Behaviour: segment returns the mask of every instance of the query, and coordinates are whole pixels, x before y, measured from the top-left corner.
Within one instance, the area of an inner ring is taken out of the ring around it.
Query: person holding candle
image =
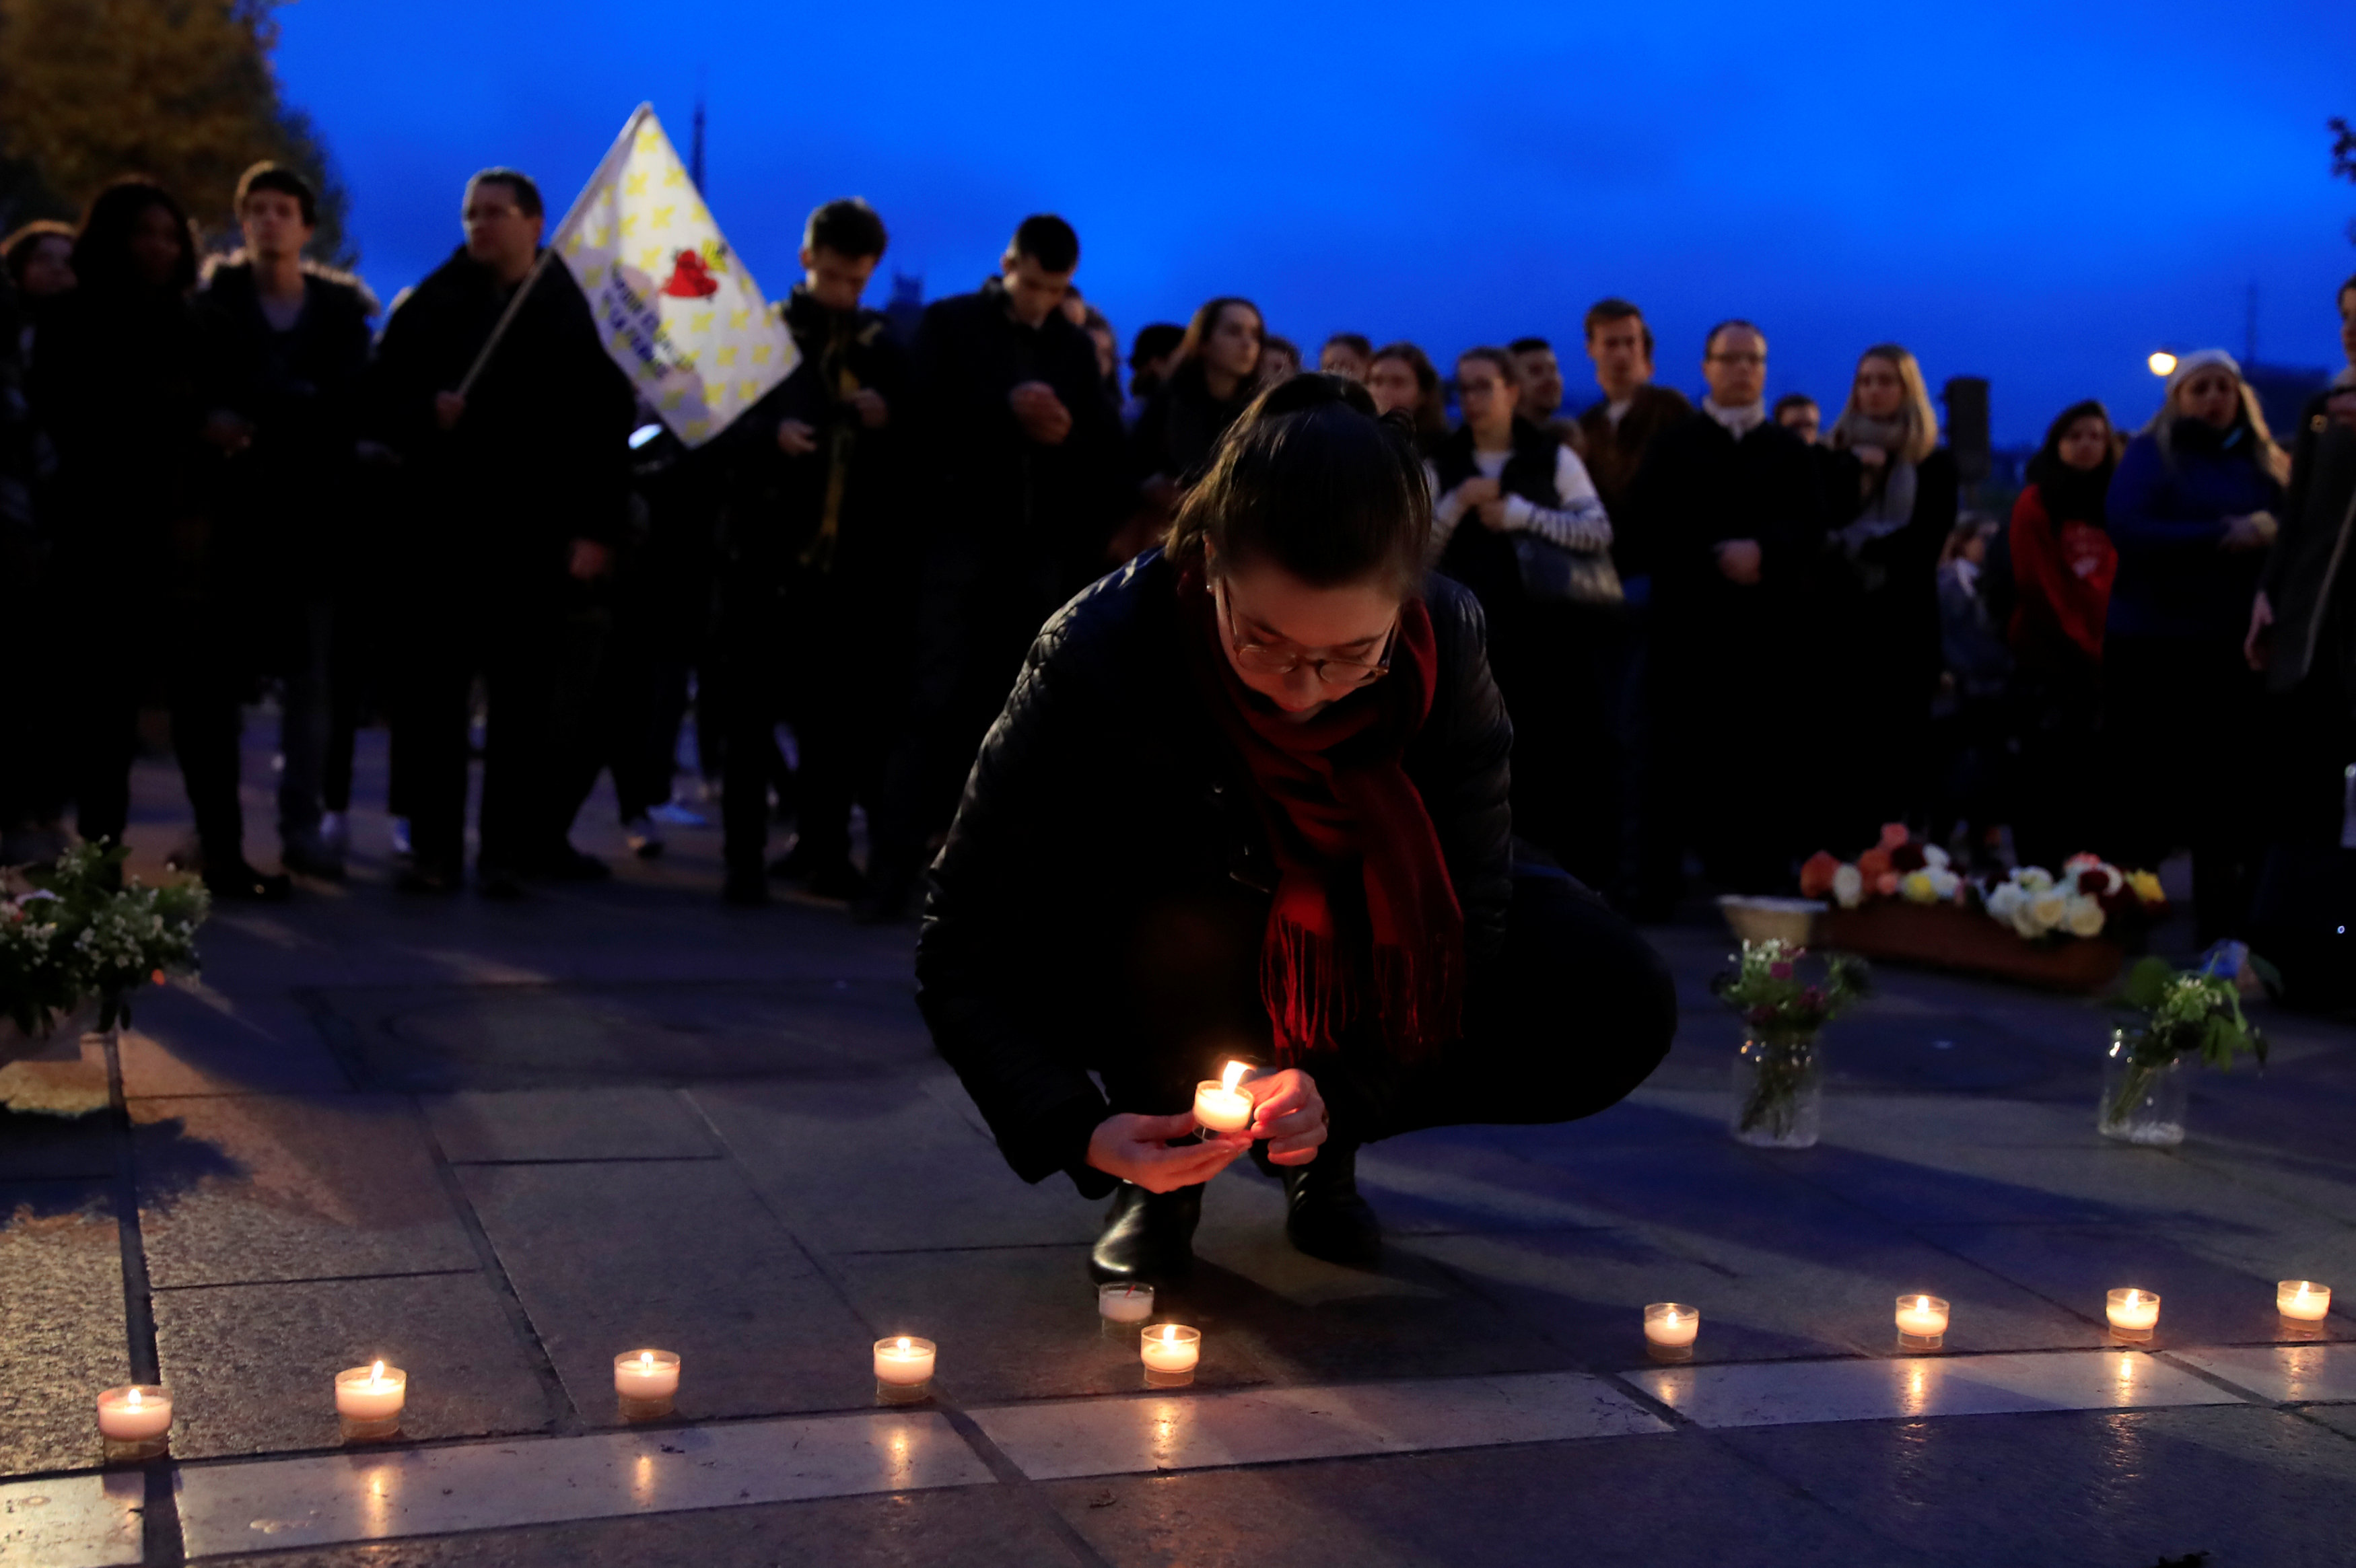
[[[1407,419],[1379,419],[1365,390],[1339,378],[1306,374],[1260,394],[1223,441],[1164,543],[1092,586],[1048,623],[981,751],[938,860],[918,953],[919,999],[934,1034],[1019,1174],[1034,1182],[1062,1169],[1090,1197],[1118,1193],[1090,1265],[1103,1281],[1176,1276],[1188,1266],[1203,1186],[1248,1149],[1286,1185],[1290,1238],[1310,1254],[1363,1265],[1378,1256],[1379,1226],[1355,1186],[1355,1150],[1373,1140],[1443,1124],[1569,1121],[1616,1104],[1662,1060],[1676,1023],[1675,994],[1659,958],[1593,895],[1557,870],[1513,864],[1506,765],[1513,731],[1488,671],[1480,607],[1461,586],[1425,572],[1432,503]],[[1240,1084],[1253,1104],[1247,1127],[1198,1136],[1193,1096],[1228,1061],[1249,1058],[1274,1068]]]

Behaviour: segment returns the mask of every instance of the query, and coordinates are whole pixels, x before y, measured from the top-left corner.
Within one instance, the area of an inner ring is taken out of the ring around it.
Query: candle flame
[[[642,1370],[651,1370],[654,1364],[653,1354],[651,1350],[642,1351],[640,1359]]]
[[[1248,1064],[1240,1061],[1231,1061],[1226,1066],[1222,1080],[1222,1088],[1229,1092],[1234,1091],[1243,1076],[1248,1070]]]
[[[1930,1299],[1927,1296],[1920,1296],[1917,1301],[1917,1310],[1928,1311],[1931,1304]]]
[[[900,1337],[896,1342],[897,1349],[905,1351],[911,1348],[911,1340],[909,1337]]]
[[[1673,1307],[1665,1315],[1665,1324],[1669,1327],[1676,1327],[1680,1321],[1678,1315]]]
[[[1177,1328],[1173,1326],[1165,1326],[1164,1336],[1165,1343],[1174,1343],[1177,1336]]]
[[[372,1364],[370,1378],[371,1382],[382,1382],[385,1364],[380,1359]]]
[[[127,1404],[130,1408],[136,1409],[141,1406],[142,1400],[141,1391],[134,1385],[128,1391]]]

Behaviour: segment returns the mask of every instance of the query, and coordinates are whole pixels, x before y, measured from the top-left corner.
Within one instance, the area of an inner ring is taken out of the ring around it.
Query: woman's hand
[[[1501,499],[1502,493],[1498,481],[1485,476],[1476,475],[1463,481],[1456,489],[1455,494],[1462,509],[1469,510],[1476,508],[1486,503]]]
[[[2268,667],[2271,642],[2270,632],[2276,619],[2267,594],[2262,589],[2254,595],[2250,624],[2244,647],[2246,663],[2254,671],[2264,672]]]
[[[1299,1069],[1287,1069],[1241,1084],[1254,1101],[1254,1117],[1249,1132],[1252,1139],[1267,1139],[1269,1162],[1280,1166],[1301,1166],[1312,1160],[1330,1132],[1327,1110],[1313,1078]]]
[[[1191,1112],[1173,1115],[1158,1116],[1116,1113],[1098,1125],[1090,1137],[1087,1164],[1156,1194],[1209,1181],[1252,1145],[1248,1135],[1205,1133],[1200,1144],[1172,1147],[1170,1141],[1194,1133],[1196,1125]]]
[[[2225,535],[2220,542],[2222,549],[2230,551],[2248,551],[2269,548],[2279,527],[2270,513],[2260,512],[2227,518]]]

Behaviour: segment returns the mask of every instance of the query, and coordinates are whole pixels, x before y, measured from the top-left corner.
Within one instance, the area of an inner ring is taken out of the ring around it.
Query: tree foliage
[[[109,180],[129,172],[150,175],[177,194],[208,235],[233,231],[230,197],[240,172],[259,159],[273,158],[302,172],[320,192],[320,220],[314,250],[324,259],[350,264],[343,227],[348,200],[312,122],[283,101],[271,59],[277,40],[276,0],[0,0],[0,100],[7,108],[0,131],[0,228],[42,215],[69,216]]]

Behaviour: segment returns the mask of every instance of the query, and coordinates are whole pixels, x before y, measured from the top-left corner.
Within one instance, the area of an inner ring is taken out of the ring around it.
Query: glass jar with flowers
[[[1804,948],[1773,940],[1744,943],[1735,968],[1714,978],[1711,990],[1743,1020],[1746,1034],[1734,1063],[1730,1132],[1738,1141],[1756,1147],[1794,1148],[1812,1147],[1817,1140],[1821,1117],[1823,1067],[1817,1038],[1824,1026],[1869,992],[1869,974],[1863,961],[1845,954],[1831,954],[1813,958]]]

